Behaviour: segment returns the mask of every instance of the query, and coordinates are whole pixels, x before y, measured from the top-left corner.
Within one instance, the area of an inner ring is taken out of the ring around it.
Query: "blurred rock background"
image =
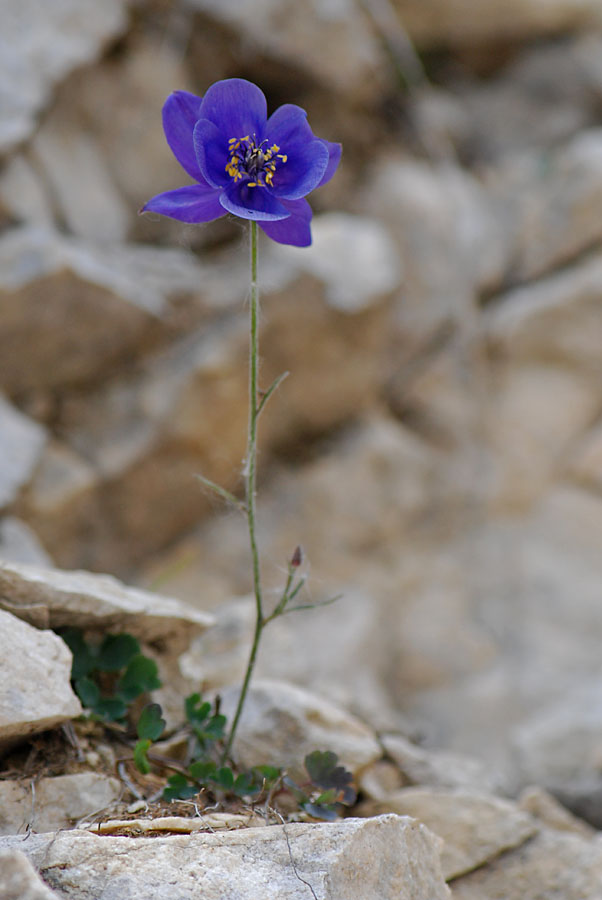
[[[185,659],[186,674],[214,687],[230,682],[241,674],[252,615],[245,523],[200,489],[195,472],[238,492],[246,428],[246,232],[240,220],[190,226],[136,212],[151,195],[187,182],[162,137],[160,109],[169,91],[186,88],[199,94],[220,77],[245,76],[263,87],[271,109],[286,101],[305,106],[315,133],[345,145],[338,177],[314,196],[314,246],[306,251],[261,243],[262,379],[266,387],[283,369],[291,372],[262,418],[260,521],[266,583],[276,590],[296,544],[305,547],[309,599],[344,596],[330,607],[277,621],[266,637],[258,673],[292,680],[336,699],[383,731],[401,728],[427,745],[470,753],[501,773],[509,792],[534,780],[554,790],[570,806],[602,822],[602,10],[599,0],[306,0],[0,0],[0,546],[3,559],[109,572],[215,612],[219,625],[199,638]]]

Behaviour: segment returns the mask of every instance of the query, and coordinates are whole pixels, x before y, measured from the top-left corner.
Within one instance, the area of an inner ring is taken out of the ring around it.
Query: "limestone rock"
[[[182,650],[195,635],[212,625],[212,618],[207,614],[189,607],[177,600],[127,586],[111,576],[6,563],[0,566],[0,603],[24,619],[28,620],[29,608],[43,609],[47,618],[47,627],[58,628],[70,626],[99,631],[116,630],[126,631],[146,642],[160,641],[175,650]]]
[[[503,224],[502,241],[512,265],[512,277],[517,282],[532,280],[570,262],[597,245],[602,237],[602,230],[597,213],[602,199],[602,129],[588,129],[580,132],[563,146],[550,150],[545,172],[541,172],[541,149],[522,154],[489,172],[486,182],[487,194],[498,221]],[[594,277],[591,267],[585,265],[580,286],[575,280],[575,292],[583,291],[587,270]],[[544,289],[535,287],[542,297]]]
[[[52,86],[74,68],[95,60],[106,43],[124,31],[127,23],[125,12],[129,0],[108,0],[100,5],[93,0],[55,0],[50,6],[43,0],[5,0],[3,7],[3,26],[0,41],[0,105],[3,111],[2,126],[0,130],[0,151],[8,149],[28,136],[34,128],[36,116],[47,99]]]
[[[499,297],[486,316],[484,324],[494,349],[506,359],[525,362],[560,363],[597,377],[601,371],[599,348],[602,341],[602,316],[600,312],[599,295],[602,282],[602,258],[595,254],[576,264],[568,267],[561,272],[539,280],[530,285],[513,290]]]
[[[602,23],[602,13],[596,0],[552,0],[542,3],[537,0],[516,0],[512,7],[512,14],[508,15],[508,5],[502,0],[493,0],[485,5],[475,0],[394,0],[394,5],[413,39],[423,46],[444,44],[459,46],[492,41],[513,40],[577,28],[589,28]]]
[[[456,790],[452,791],[422,787],[408,787],[395,792],[384,800],[367,804],[366,810],[368,814],[391,812],[416,818],[444,840],[441,855],[442,872],[447,881],[480,866],[511,848],[522,845],[537,832],[537,825],[530,816],[508,801],[486,794]]]
[[[297,66],[333,90],[356,97],[374,97],[384,77],[380,47],[367,19],[350,0],[341,0],[324,4],[314,0],[302,9],[290,0],[265,0],[255,5],[251,16],[234,0],[219,3],[214,0],[191,0],[194,7],[208,13],[219,21],[240,31],[261,50],[274,58]]]
[[[118,799],[123,786],[118,780],[92,772],[85,772],[75,774],[41,778],[35,781],[33,791],[29,780],[0,782],[0,835],[23,833],[30,829],[38,833],[54,832],[71,827],[79,820],[105,810],[114,801]]]
[[[45,430],[35,422],[21,413],[11,405],[0,395],[0,430],[2,437],[0,444],[0,508],[5,507],[15,500],[19,490],[32,475],[34,468],[42,453],[47,437]]]
[[[128,361],[157,343],[169,313],[169,295],[183,290],[184,283],[190,292],[198,273],[189,257],[175,251],[149,251],[97,249],[44,229],[23,227],[7,232],[0,242],[0,307],[3,323],[0,351],[3,359],[1,385],[8,392],[24,392],[36,389],[48,390],[98,378],[107,366]],[[153,277],[162,266],[163,282]],[[167,279],[175,269],[176,274],[167,288]],[[140,269],[146,269],[145,276],[141,277]]]
[[[0,745],[5,748],[19,739],[53,727],[81,714],[81,706],[70,685],[71,653],[62,639],[50,631],[40,631],[7,612],[0,610],[0,636],[2,665],[0,671]]]
[[[0,850],[0,893],[4,900],[60,900],[59,895],[50,889],[38,876],[25,854],[18,849],[11,849],[7,850]]]
[[[234,751],[237,762],[244,768],[263,764],[268,757],[273,765],[290,767],[302,765],[305,756],[314,750],[330,750],[338,755],[341,763],[354,774],[381,756],[380,748],[371,729],[358,719],[328,701],[286,682],[264,679],[252,681],[238,729]],[[240,689],[231,688],[222,693],[222,710],[228,718],[232,717]]]
[[[602,881],[602,846],[599,839],[589,840],[575,835],[543,830],[535,838],[474,872],[452,882],[454,900],[480,900],[484,897],[494,897],[506,900],[540,900],[545,897],[560,897],[564,900],[599,900]]]
[[[568,809],[556,800],[555,797],[539,786],[529,786],[522,791],[518,799],[518,806],[548,828],[553,830],[575,834],[585,838],[592,838],[596,835],[596,831],[582,819],[570,813]]]
[[[430,787],[466,791],[487,792],[493,794],[503,789],[503,779],[501,774],[494,771],[490,765],[479,759],[466,755],[453,753],[442,750],[426,749],[415,744],[398,734],[382,734],[380,739],[387,755],[394,760],[408,783],[412,785],[422,785]]]
[[[130,900],[160,900],[175,891],[180,900],[201,896],[207,900],[220,900],[234,896],[239,900],[281,900],[304,900],[312,891],[317,900],[427,900],[446,900],[450,895],[441,876],[436,841],[427,828],[409,819],[390,815],[371,820],[348,819],[337,824],[301,824],[245,829],[228,833],[202,834],[153,838],[105,837],[79,832],[63,832],[56,835],[33,835],[19,846],[50,885],[74,900],[116,891]],[[16,848],[19,838],[1,838],[0,847]]]
[[[0,560],[4,561],[45,566],[52,566],[52,561],[30,528],[22,521],[12,516],[5,516],[0,521]]]
[[[44,173],[53,196],[57,199],[59,216],[71,233],[78,237],[94,242],[117,243],[125,239],[132,214],[128,209],[111,178],[107,165],[95,141],[90,135],[77,131],[70,122],[55,121],[54,117],[36,134],[32,147],[32,156],[39,169]]]

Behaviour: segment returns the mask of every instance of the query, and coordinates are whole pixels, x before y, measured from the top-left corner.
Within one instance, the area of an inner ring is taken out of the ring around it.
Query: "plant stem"
[[[244,472],[245,482],[246,512],[252,561],[254,595],[256,608],[256,620],[253,640],[244,679],[234,717],[222,757],[222,765],[229,755],[245,700],[254,667],[263,627],[266,623],[264,617],[259,557],[256,534],[256,468],[257,446],[257,422],[260,408],[258,404],[258,298],[257,261],[257,225],[255,221],[250,221],[250,265],[251,279],[250,312],[249,385],[249,407],[247,447]]]

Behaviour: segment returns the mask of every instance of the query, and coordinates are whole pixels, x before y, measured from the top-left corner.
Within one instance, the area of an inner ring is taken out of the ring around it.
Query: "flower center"
[[[228,150],[230,157],[225,169],[235,182],[246,177],[248,187],[263,186],[261,187],[272,186],[272,180],[278,165],[286,163],[288,155],[279,153],[280,147],[276,144],[266,148],[267,139],[258,144],[254,134],[252,138],[248,135],[241,138],[231,138],[228,142]]]

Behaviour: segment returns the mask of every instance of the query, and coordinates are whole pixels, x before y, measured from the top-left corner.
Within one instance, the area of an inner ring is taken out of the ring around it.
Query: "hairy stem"
[[[259,556],[256,533],[256,468],[257,446],[257,422],[260,409],[258,405],[258,304],[257,259],[257,225],[255,221],[250,221],[250,270],[251,274],[250,319],[249,386],[249,410],[247,448],[244,472],[245,482],[245,505],[252,561],[254,595],[256,608],[256,619],[254,635],[245,675],[233,721],[223,753],[222,762],[229,756],[249,686],[265,621],[264,617]]]

